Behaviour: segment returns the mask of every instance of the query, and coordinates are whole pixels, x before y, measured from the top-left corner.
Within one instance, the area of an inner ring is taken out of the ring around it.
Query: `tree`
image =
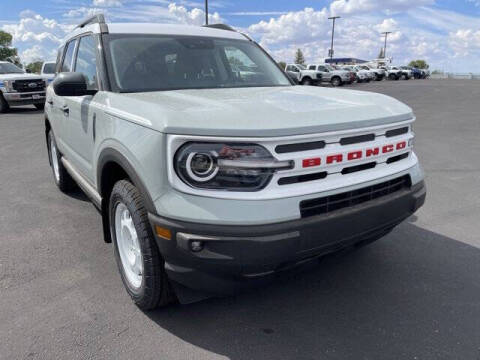
[[[0,61],[4,61],[17,56],[17,49],[11,47],[13,38],[12,35],[6,32],[0,30]]]
[[[295,58],[294,63],[297,64],[305,65],[305,59],[302,51],[300,50],[302,49],[297,49],[295,56]]]
[[[42,61],[36,61],[31,63],[26,66],[26,70],[30,72],[31,73],[40,73],[43,63]]]
[[[428,63],[424,60],[412,60],[409,64],[409,66],[414,67],[420,69],[428,69],[429,67]]]
[[[281,61],[277,63],[279,64],[278,65],[283,69],[285,69],[287,64],[285,62]]]

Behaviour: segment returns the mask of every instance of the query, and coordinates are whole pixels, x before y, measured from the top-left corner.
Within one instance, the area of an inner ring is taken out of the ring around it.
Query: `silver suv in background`
[[[24,70],[9,62],[0,61],[0,113],[7,112],[11,106],[33,105],[40,110],[44,108],[45,100],[45,93],[46,83],[41,76],[27,73]]]
[[[307,67],[308,70],[317,71],[322,74],[322,81],[331,83],[334,86],[340,86],[346,83],[351,83],[351,78],[349,72],[344,70],[338,70],[334,68],[328,64],[309,64]]]

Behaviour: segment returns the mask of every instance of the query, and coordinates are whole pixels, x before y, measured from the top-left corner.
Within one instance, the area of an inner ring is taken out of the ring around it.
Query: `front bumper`
[[[295,266],[306,261],[362,241],[378,238],[386,234],[394,227],[411,215],[425,202],[426,190],[424,181],[387,196],[326,214],[318,215],[297,220],[265,225],[222,225],[193,223],[167,219],[152,214],[148,215],[154,231],[157,225],[171,231],[171,240],[156,236],[157,245],[165,259],[165,268],[171,281],[184,287],[198,291],[207,296],[231,294],[252,286],[263,284],[278,272]],[[196,252],[191,251],[191,241],[202,241],[203,250]]]
[[[15,106],[28,105],[45,103],[45,91],[41,92],[28,92],[24,93],[18,92],[10,92],[12,93],[4,92],[3,97],[10,106]]]

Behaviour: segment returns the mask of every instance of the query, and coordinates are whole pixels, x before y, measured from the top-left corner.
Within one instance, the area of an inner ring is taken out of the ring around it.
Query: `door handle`
[[[68,106],[64,106],[63,105],[62,110],[65,116],[69,116],[69,108]]]

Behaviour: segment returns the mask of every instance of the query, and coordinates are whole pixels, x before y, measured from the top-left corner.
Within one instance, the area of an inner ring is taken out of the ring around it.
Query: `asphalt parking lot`
[[[427,203],[419,212],[385,238],[361,250],[328,257],[308,269],[284,275],[269,287],[235,297],[209,300],[191,305],[178,305],[145,314],[135,307],[124,290],[114,259],[112,246],[103,242],[100,216],[80,191],[69,196],[59,193],[53,182],[46,155],[43,113],[24,106],[0,117],[0,359],[276,359],[382,359],[480,359],[480,81],[456,80],[420,80],[359,84],[355,89],[382,92],[408,103],[416,113],[416,150],[425,168],[428,191]]]

